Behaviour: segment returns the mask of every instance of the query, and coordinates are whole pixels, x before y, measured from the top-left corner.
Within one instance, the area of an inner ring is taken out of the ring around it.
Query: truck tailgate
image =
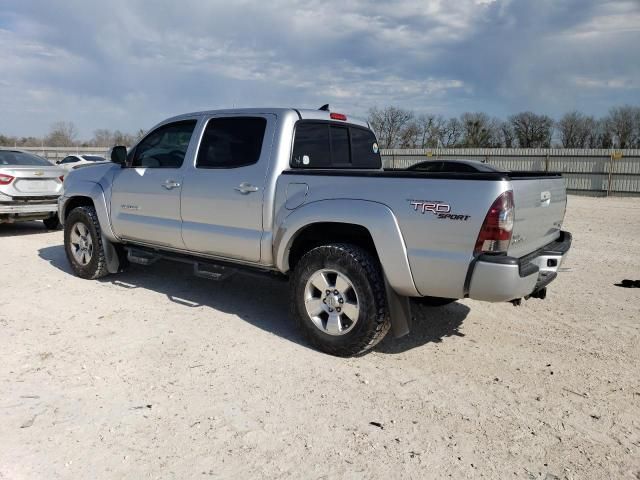
[[[564,179],[560,176],[544,176],[536,177],[514,172],[509,174],[511,176],[515,208],[515,220],[511,243],[508,250],[508,255],[514,257],[520,257],[530,253],[546,245],[559,237],[565,212],[567,199]]]

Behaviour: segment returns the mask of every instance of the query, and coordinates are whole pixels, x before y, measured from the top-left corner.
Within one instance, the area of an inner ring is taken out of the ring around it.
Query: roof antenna
[[[318,109],[321,111],[329,111],[329,104],[326,104],[322,106]]]

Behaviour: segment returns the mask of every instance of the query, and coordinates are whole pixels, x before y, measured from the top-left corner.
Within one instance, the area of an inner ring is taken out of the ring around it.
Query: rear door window
[[[255,164],[259,161],[267,123],[266,119],[262,117],[222,117],[209,120],[202,137],[196,163],[196,168],[233,168]]]

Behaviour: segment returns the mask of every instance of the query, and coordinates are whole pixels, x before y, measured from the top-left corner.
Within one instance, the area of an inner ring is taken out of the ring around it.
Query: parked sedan
[[[63,190],[63,181],[66,171],[53,165],[43,158],[27,152],[0,147],[0,224],[31,220],[42,220],[48,229],[56,229],[60,226],[57,214],[57,201]]]
[[[455,159],[449,160],[429,160],[417,163],[407,168],[410,171],[415,171],[435,173],[465,173],[502,172],[500,169],[477,160]]]
[[[77,168],[82,165],[94,164],[107,161],[104,157],[96,155],[91,155],[80,154],[76,155],[70,155],[61,160],[55,163],[60,166],[66,170],[71,170]]]

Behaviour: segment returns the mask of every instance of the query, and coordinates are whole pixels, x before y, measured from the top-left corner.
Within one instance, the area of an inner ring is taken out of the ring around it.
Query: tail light
[[[478,255],[484,253],[506,253],[510,244],[514,222],[514,204],[512,191],[506,191],[499,196],[494,202],[490,208],[486,216],[480,231],[475,245],[474,254]]]
[[[64,180],[64,175],[62,175],[58,177],[61,182],[65,181]]]
[[[339,113],[330,113],[330,118],[336,120],[346,121],[347,120],[347,116],[345,114]]]
[[[0,185],[8,185],[13,181],[15,177],[5,174],[0,174]]]

